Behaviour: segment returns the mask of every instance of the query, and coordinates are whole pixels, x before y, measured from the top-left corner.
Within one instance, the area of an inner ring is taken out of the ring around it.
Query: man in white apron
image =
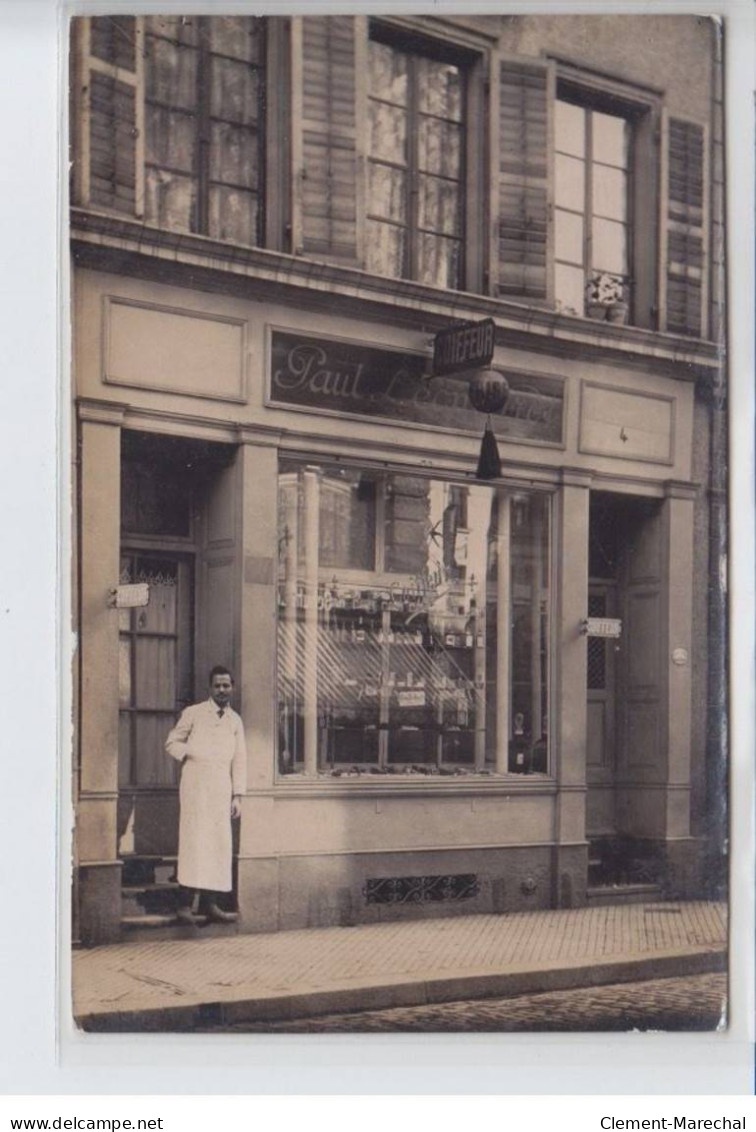
[[[192,924],[196,922],[192,907],[196,890],[209,919],[221,922],[235,922],[237,913],[223,911],[218,904],[218,895],[232,890],[232,838],[231,819],[241,815],[241,800],[246,788],[246,753],[242,719],[230,706],[233,684],[232,676],[224,666],[214,666],[209,675],[210,699],[186,708],[166,740],[165,752],[181,764],[178,880],[181,887],[177,918],[181,923]]]

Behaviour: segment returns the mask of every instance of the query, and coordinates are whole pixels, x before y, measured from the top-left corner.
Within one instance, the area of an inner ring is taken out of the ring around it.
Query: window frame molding
[[[368,101],[367,51],[371,39],[397,48],[408,55],[423,55],[459,66],[462,77],[462,126],[464,133],[462,160],[460,220],[461,267],[458,285],[452,288],[424,284],[438,290],[487,294],[490,269],[486,235],[489,227],[492,183],[487,165],[489,147],[487,104],[490,100],[491,57],[493,40],[473,35],[469,29],[439,21],[434,23],[429,34],[427,22],[411,17],[380,16],[360,18],[357,42],[361,44],[365,66],[360,68],[357,95],[357,121],[366,127],[359,132],[363,147],[358,167],[363,169],[364,184],[362,198],[358,203],[358,217],[362,216],[363,228],[367,217],[367,176],[370,157],[367,145]],[[407,276],[376,276],[376,278],[419,282],[411,267]],[[470,121],[486,122],[483,130],[470,129]],[[415,219],[408,216],[407,233],[412,227]],[[408,114],[408,127],[412,129],[412,120]],[[408,181],[411,166],[408,160]],[[364,249],[361,260],[364,265]]]
[[[660,303],[659,274],[662,269],[663,242],[659,202],[665,203],[663,173],[665,157],[661,145],[664,105],[662,92],[655,88],[632,84],[555,56],[547,56],[555,67],[554,101],[567,94],[567,100],[588,109],[609,112],[627,119],[630,131],[628,166],[628,274],[630,293],[630,325],[644,329],[657,329],[660,324]],[[555,253],[553,234],[555,206],[553,194],[553,165],[555,161],[556,139],[552,136],[550,159],[552,166],[552,202],[551,274],[554,275]]]

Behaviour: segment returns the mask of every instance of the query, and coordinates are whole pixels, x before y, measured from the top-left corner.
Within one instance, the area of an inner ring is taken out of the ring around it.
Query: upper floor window
[[[366,240],[366,269],[382,275],[413,279],[435,286],[457,288],[462,285],[464,224],[465,74],[459,62],[423,54],[372,37],[369,47],[369,171]]]
[[[145,217],[162,227],[192,231],[247,245],[263,243],[263,195],[264,21],[254,17],[184,17],[146,16],[145,21]]]
[[[629,194],[631,125],[626,118],[559,98],[555,105],[555,298],[564,309],[582,315],[593,297],[600,305],[611,301],[628,303],[630,299],[630,256],[631,242]]]

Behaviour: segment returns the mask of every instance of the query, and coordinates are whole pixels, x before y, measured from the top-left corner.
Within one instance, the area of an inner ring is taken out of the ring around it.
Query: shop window
[[[630,177],[631,123],[623,116],[560,98],[555,103],[555,294],[557,302],[563,309],[582,315],[594,299],[597,306],[631,302],[630,251],[632,242],[629,182]]]
[[[431,49],[407,50],[406,38],[393,42],[375,28],[368,45],[368,198],[366,231],[367,269],[380,275],[417,280],[438,287],[459,288],[463,281],[463,238],[465,147],[465,68],[461,61],[447,55],[432,55]]]
[[[263,242],[263,191],[264,21],[256,17],[145,16],[144,20],[145,120],[145,217],[161,227],[202,233],[223,240],[254,246]]]
[[[386,473],[283,461],[279,481],[278,759],[280,773],[335,776],[547,773],[548,728],[550,572],[549,497],[543,493],[459,484],[403,473]]]

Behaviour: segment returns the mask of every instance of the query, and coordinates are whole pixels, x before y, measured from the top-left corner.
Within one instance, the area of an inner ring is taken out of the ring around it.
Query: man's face
[[[226,674],[217,674],[213,676],[210,686],[211,697],[219,707],[226,707],[230,702],[233,686],[232,678]]]

